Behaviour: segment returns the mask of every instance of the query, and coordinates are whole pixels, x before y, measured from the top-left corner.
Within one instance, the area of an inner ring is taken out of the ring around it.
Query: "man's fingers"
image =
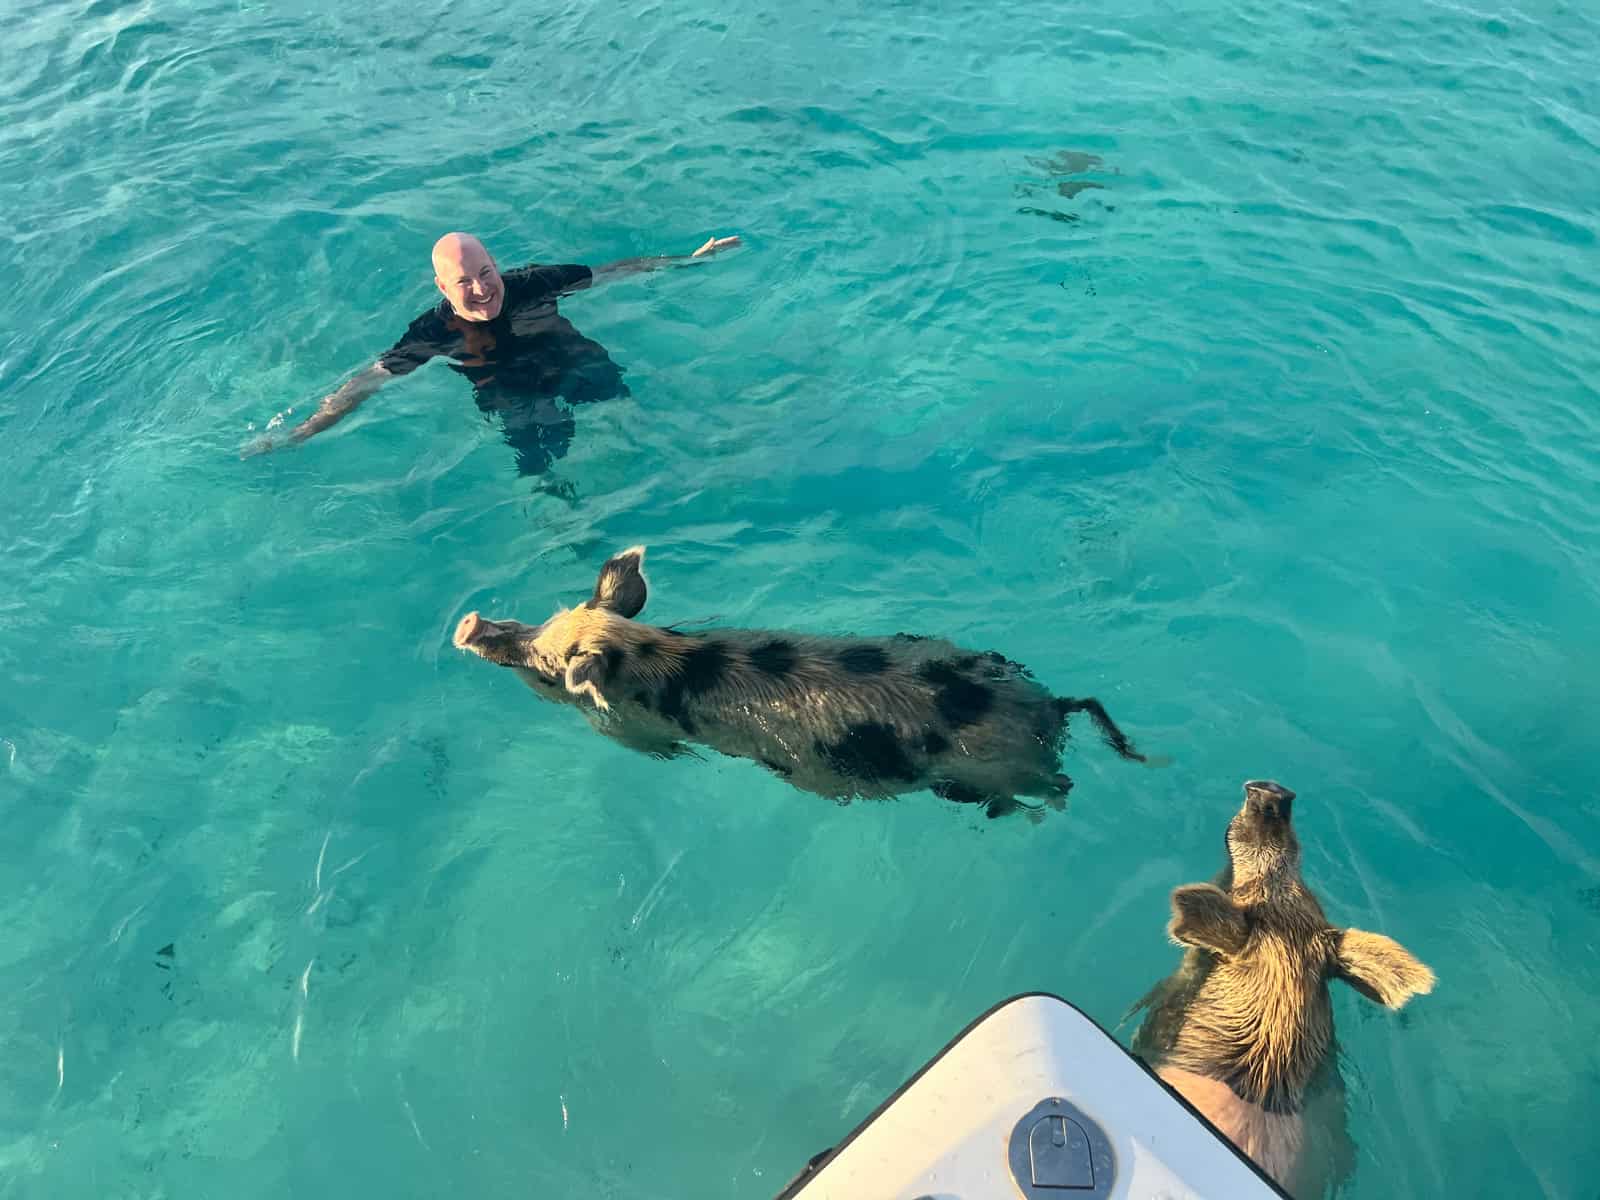
[[[740,244],[740,238],[736,235],[723,238],[712,237],[694,252],[693,257],[701,257],[714,252]]]

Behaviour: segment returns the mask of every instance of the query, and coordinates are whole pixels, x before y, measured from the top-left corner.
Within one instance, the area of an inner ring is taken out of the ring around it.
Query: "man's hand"
[[[591,278],[593,286],[617,278],[669,268],[687,267],[720,251],[739,246],[742,240],[737,236],[711,237],[689,256],[676,255],[632,258],[617,261],[593,268]]]
[[[736,235],[721,238],[713,237],[709,239],[690,256],[693,258],[701,258],[729,248],[735,247],[741,244],[740,238]]]
[[[272,433],[266,433],[246,443],[240,450],[240,459],[246,459],[267,453],[278,448],[282,443],[282,439]]]

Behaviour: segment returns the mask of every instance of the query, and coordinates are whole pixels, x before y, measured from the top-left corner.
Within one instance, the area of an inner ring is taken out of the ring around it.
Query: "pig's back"
[[[942,776],[946,765],[1037,759],[1052,771],[1063,725],[1060,706],[1021,666],[995,653],[971,652],[939,639],[909,637],[839,638],[744,630],[702,635],[685,653],[685,662],[711,665],[715,670],[696,669],[660,684],[655,712],[681,726],[686,736],[728,754],[759,760],[801,786],[827,794],[893,794]]]

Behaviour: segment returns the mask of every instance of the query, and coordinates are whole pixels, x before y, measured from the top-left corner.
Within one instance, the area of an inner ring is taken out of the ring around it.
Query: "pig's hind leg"
[[[1042,818],[1043,808],[1020,801],[1014,796],[986,792],[955,780],[941,780],[933,783],[930,788],[940,798],[956,803],[981,805],[987,818],[994,819],[1020,812],[1027,812],[1031,820],[1037,821]]]
[[[1030,821],[1037,823],[1042,821],[1047,810],[1066,812],[1066,798],[1073,785],[1073,781],[1066,774],[1054,773],[1043,787],[1019,789],[1020,794],[1041,799],[1043,804],[1033,804],[1014,798],[992,801],[986,813],[991,818],[1007,815],[1018,810],[1026,812]]]

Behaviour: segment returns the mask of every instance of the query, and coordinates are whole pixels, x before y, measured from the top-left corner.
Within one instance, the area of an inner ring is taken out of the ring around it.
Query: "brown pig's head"
[[[471,612],[460,621],[453,636],[453,645],[497,664],[530,671],[541,684],[592,700],[599,709],[609,707],[595,684],[603,671],[607,650],[637,637],[632,620],[644,607],[648,589],[642,568],[645,547],[637,546],[617,554],[603,565],[592,596],[577,608],[561,610],[540,626],[529,626],[514,620],[490,620]]]
[[[1331,925],[1301,877],[1299,844],[1291,821],[1294,792],[1271,781],[1246,782],[1244,803],[1227,828],[1229,867],[1219,884],[1189,884],[1174,890],[1169,935],[1178,943],[1216,955],[1216,975],[1257,1029],[1267,1017],[1292,1024],[1298,998],[1310,996],[1328,979],[1341,979],[1369,998],[1397,1010],[1413,996],[1432,990],[1435,974],[1395,940],[1379,934]],[[1276,1039],[1278,1046],[1294,1046],[1298,1039],[1285,1034]]]

